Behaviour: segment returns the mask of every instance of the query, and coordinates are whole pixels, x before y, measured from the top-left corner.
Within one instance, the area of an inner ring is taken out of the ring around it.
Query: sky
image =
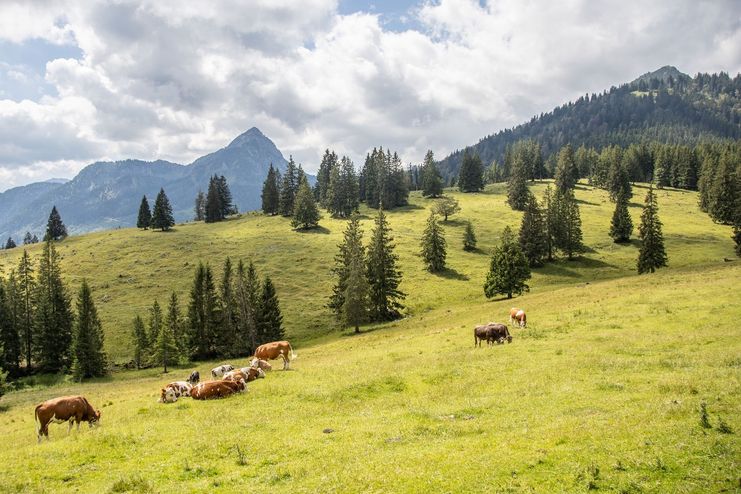
[[[164,159],[184,164],[227,145],[237,135],[256,125],[287,155],[291,155],[309,171],[315,171],[326,147],[352,158],[359,167],[368,150],[379,145],[399,152],[405,162],[418,163],[430,148],[438,159],[501,129],[511,127],[586,93],[598,92],[669,64],[686,73],[725,71],[733,75],[741,71],[741,0],[566,1],[493,0],[385,1],[289,0],[114,0],[3,0],[0,4],[0,190],[55,177],[72,178],[81,168],[94,161],[134,158],[147,160]]]

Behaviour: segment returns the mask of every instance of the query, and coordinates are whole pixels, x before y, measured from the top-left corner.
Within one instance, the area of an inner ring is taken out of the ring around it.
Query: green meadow
[[[273,370],[265,379],[250,383],[248,392],[223,400],[200,402],[185,398],[170,406],[156,403],[160,387],[169,381],[184,378],[195,367],[205,376],[217,362],[196,363],[163,375],[156,369],[115,373],[109,378],[77,384],[62,378],[40,378],[0,399],[0,429],[5,447],[0,449],[0,492],[239,492],[257,488],[269,492],[679,492],[741,492],[741,264],[734,255],[729,227],[716,225],[697,207],[697,193],[675,190],[657,191],[669,266],[651,275],[636,276],[637,242],[616,246],[607,235],[613,207],[606,192],[581,184],[577,190],[587,252],[576,261],[562,260],[534,271],[530,292],[514,299],[485,300],[482,288],[492,249],[505,225],[519,226],[520,214],[507,207],[504,184],[496,184],[477,194],[450,193],[460,201],[462,211],[445,224],[449,270],[436,276],[423,270],[418,246],[431,201],[412,193],[409,206],[389,213],[407,295],[405,318],[392,323],[365,326],[360,336],[341,330],[324,307],[333,281],[329,270],[346,223],[325,217],[318,232],[292,232],[288,219],[249,214],[218,224],[187,223],[168,233],[123,229],[72,237],[59,244],[65,276],[75,292],[83,276],[90,282],[106,334],[106,350],[118,364],[131,359],[130,320],[175,290],[185,306],[195,265],[202,260],[219,272],[224,258],[253,260],[261,274],[269,274],[277,286],[288,336],[299,356],[289,371]],[[67,425],[50,425],[50,441],[37,446],[32,408],[44,399],[65,394],[84,394],[103,413],[101,426],[66,435]],[[511,305],[528,311],[528,329],[513,329],[514,343],[474,349],[472,326],[490,321],[505,322]],[[477,253],[461,250],[465,221],[473,222],[479,241]],[[637,230],[645,187],[636,185],[630,211]],[[0,267],[7,275],[23,249],[0,252]],[[364,231],[369,239],[374,212],[362,208]],[[702,427],[700,405],[705,403],[710,427]],[[531,188],[541,196],[546,183],[535,183]],[[32,258],[41,246],[30,247]]]

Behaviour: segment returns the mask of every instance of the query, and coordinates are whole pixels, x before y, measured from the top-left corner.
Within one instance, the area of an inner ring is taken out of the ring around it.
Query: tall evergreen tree
[[[508,203],[512,209],[521,211],[525,209],[528,199],[529,192],[527,187],[528,173],[526,163],[522,157],[518,155],[513,161],[513,165],[507,186],[507,199]]]
[[[466,224],[466,228],[464,233],[463,244],[463,249],[466,251],[475,251],[476,249],[477,241],[474,229],[472,224],[469,220]]]
[[[280,194],[278,181],[276,171],[271,163],[265,182],[264,182],[261,196],[262,200],[262,210],[265,215],[276,215],[279,211],[279,206]]]
[[[579,171],[575,162],[573,149],[570,144],[566,144],[559,152],[556,168],[555,177],[556,188],[560,191],[564,191],[569,189],[573,189],[579,178]]]
[[[155,299],[149,311],[149,325],[147,338],[151,346],[152,355],[155,350],[156,344],[164,327],[163,319],[163,315],[161,307],[159,304],[157,299]]]
[[[357,247],[350,254],[349,264],[347,268],[346,288],[344,294],[344,299],[342,307],[342,318],[345,324],[349,326],[354,327],[355,333],[359,333],[359,325],[367,320],[368,316],[369,298],[369,292],[370,288],[366,274],[365,267],[364,251],[361,243],[359,251]]]
[[[224,219],[224,206],[222,202],[222,195],[219,187],[217,175],[215,175],[210,178],[206,197],[205,216],[204,218],[206,223],[211,223],[221,221]]]
[[[163,231],[167,231],[175,224],[171,206],[169,200],[166,195],[164,189],[161,188],[156,198],[155,205],[153,211],[151,224],[152,228],[157,228]]]
[[[258,321],[260,306],[261,285],[254,265],[251,261],[246,269],[241,259],[238,263],[237,270],[235,291],[237,322],[236,326],[237,338],[236,346],[238,355],[251,355],[258,345]]]
[[[566,189],[565,192],[556,191],[558,210],[558,220],[557,235],[555,238],[555,244],[557,248],[567,255],[569,260],[573,259],[576,254],[583,252],[584,248],[582,241],[581,221],[579,209],[572,189]]]
[[[75,319],[72,351],[73,357],[73,375],[78,379],[104,376],[107,372],[107,357],[103,347],[104,336],[101,323],[93,300],[91,290],[84,278],[76,301],[77,315]]]
[[[66,227],[63,222],[55,206],[54,205],[48,219],[46,233],[44,237],[44,241],[51,240],[62,240],[68,236]]]
[[[0,355],[0,368],[5,370],[12,376],[17,375],[19,371],[21,358],[21,344],[20,337],[17,326],[17,318],[15,314],[16,302],[10,298],[10,286],[6,289],[5,279],[0,278],[0,348],[2,353]]]
[[[150,208],[147,200],[146,195],[144,195],[140,204],[137,221],[137,228],[148,229],[151,223],[152,216]]]
[[[331,271],[336,277],[336,281],[333,287],[333,291],[327,306],[334,312],[338,319],[342,317],[350,265],[355,255],[365,260],[365,249],[362,243],[363,232],[360,228],[360,222],[358,214],[354,214],[350,218],[343,235],[343,242],[338,245],[338,253],[335,255],[334,266]]]
[[[637,263],[637,268],[639,275],[648,272],[652,273],[657,269],[666,266],[668,259],[664,247],[662,229],[662,224],[658,216],[658,206],[652,184],[645,198],[644,207],[641,216],[641,223],[639,227],[639,236],[642,242]]]
[[[175,332],[179,327],[179,310],[176,295],[173,293],[170,300],[170,305],[168,309],[168,315],[166,323],[162,324],[156,340],[154,342],[152,360],[157,366],[162,365],[164,374],[168,372],[168,365],[175,365],[179,360],[179,350],[177,345]]]
[[[331,172],[338,164],[338,155],[333,151],[326,149],[319,167],[317,175],[316,190],[315,198],[322,207],[328,208],[327,196],[330,185],[330,178]]]
[[[269,276],[265,276],[262,288],[258,318],[258,345],[266,342],[283,340],[285,336],[282,324],[283,318],[280,310],[278,298],[273,283]]]
[[[32,234],[31,233],[27,231],[24,236],[23,240],[23,244],[26,245],[32,244],[34,243]]]
[[[317,227],[321,216],[317,207],[313,194],[305,177],[300,186],[296,196],[293,217],[291,223],[292,227],[301,230],[305,230]]]
[[[285,173],[283,174],[282,183],[280,189],[279,210],[281,215],[285,217],[293,216],[294,211],[294,204],[299,185],[296,166],[291,155]]]
[[[435,213],[431,212],[422,236],[421,245],[421,255],[427,269],[431,272],[437,272],[441,271],[445,268],[446,256],[446,242],[443,229],[439,224]]]
[[[134,319],[132,325],[133,326],[132,337],[134,345],[134,364],[138,370],[148,361],[148,356],[150,348],[146,330],[144,322],[138,314]]]
[[[165,324],[172,335],[176,352],[168,355],[172,355],[172,362],[178,362],[188,354],[189,349],[187,346],[185,335],[184,323],[180,308],[179,301],[176,292],[171,292]]]
[[[25,248],[23,254],[20,259],[16,279],[11,272],[11,280],[17,280],[17,282],[10,284],[12,294],[15,302],[16,312],[18,318],[17,323],[18,331],[22,339],[22,352],[25,358],[27,371],[31,371],[32,360],[35,356],[38,340],[36,336],[37,330],[35,323],[35,316],[37,299],[36,298],[36,282],[33,275],[34,271],[30,258]]]
[[[233,198],[225,176],[218,176],[214,175],[214,179],[219,196],[219,202],[221,206],[221,219],[225,219],[227,216],[238,213],[237,208],[233,203]]]
[[[12,238],[13,237],[9,237],[6,243],[4,248],[7,250],[15,248],[17,246],[15,242]]]
[[[623,195],[617,196],[616,206],[611,220],[610,237],[617,243],[628,242],[632,233],[633,227],[632,221],[628,209],[628,199]]]
[[[487,298],[491,298],[498,294],[506,294],[508,298],[530,290],[526,282],[531,276],[530,268],[525,257],[510,228],[505,226],[500,243],[494,250],[491,260],[490,267],[484,286],[484,291]]]
[[[400,310],[404,308],[400,301],[404,299],[406,295],[397,288],[401,282],[402,272],[397,268],[398,256],[394,252],[393,238],[383,210],[379,209],[368,250],[367,263],[367,274],[370,287],[370,315],[373,321],[381,321],[392,320],[400,316]]]
[[[484,166],[478,154],[471,155],[468,150],[465,150],[458,177],[458,187],[461,192],[477,192],[483,189],[484,184],[483,180]]]
[[[436,198],[443,194],[443,180],[441,175],[434,160],[433,151],[427,150],[422,167],[422,193],[423,197],[429,197]]]
[[[736,211],[736,205],[741,195],[741,177],[736,177],[736,163],[733,162],[733,158],[729,150],[724,150],[720,156],[710,195],[709,208],[708,212],[713,220],[719,223],[729,225],[733,224]]]
[[[538,204],[537,200],[533,194],[528,193],[526,201],[519,234],[519,244],[522,251],[530,266],[538,266],[542,265],[548,255],[548,244],[546,223],[543,213]]]
[[[222,315],[222,323],[219,328],[219,333],[217,337],[217,352],[222,355],[229,356],[236,356],[237,326],[237,317],[234,288],[234,284],[232,280],[232,265],[231,260],[228,256],[224,262],[220,287],[220,308]]]
[[[626,167],[621,163],[617,163],[609,170],[607,188],[609,192],[610,199],[614,202],[617,202],[618,198],[622,196],[628,201],[632,196],[632,191],[629,173]]]
[[[559,206],[557,198],[558,194],[554,195],[549,184],[545,190],[543,200],[543,206],[546,246],[547,261],[553,261],[554,257],[554,252],[556,248],[556,238],[560,235],[559,210]]]
[[[53,242],[49,240],[45,243],[39,265],[36,293],[35,329],[38,338],[39,354],[39,362],[44,372],[57,372],[70,369],[73,317],[70,298],[62,279],[59,257]]]
[[[219,309],[218,299],[212,273],[210,266],[199,263],[195,273],[188,313],[188,333],[189,347],[192,352],[192,356],[197,359],[204,359],[216,356],[216,340],[220,323],[221,313]]]
[[[194,203],[194,221],[204,221],[206,212],[206,196],[201,189],[199,190],[196,196]]]

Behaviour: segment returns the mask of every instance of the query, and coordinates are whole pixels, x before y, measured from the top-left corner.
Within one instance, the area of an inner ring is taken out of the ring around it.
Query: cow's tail
[[[38,414],[39,410],[41,407],[41,405],[38,405],[35,409],[34,416],[34,420],[36,427],[37,437],[41,438],[40,437],[41,431],[41,423]]]
[[[292,347],[290,343],[289,344],[289,349],[291,353],[291,358],[292,360],[297,358],[297,354],[295,353],[294,352]]]

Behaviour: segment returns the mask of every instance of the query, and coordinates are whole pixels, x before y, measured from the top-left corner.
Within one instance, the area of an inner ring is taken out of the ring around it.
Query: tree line
[[[134,365],[138,368],[153,365],[162,366],[167,373],[167,367],[191,360],[202,360],[226,357],[242,357],[252,355],[257,346],[267,342],[285,339],[278,296],[271,278],[266,275],[261,279],[253,263],[239,260],[235,269],[230,258],[225,258],[218,282],[209,264],[199,263],[195,270],[187,304],[183,313],[176,292],[170,295],[166,314],[156,298],[145,316],[137,315],[132,322],[132,337],[134,349]]]

